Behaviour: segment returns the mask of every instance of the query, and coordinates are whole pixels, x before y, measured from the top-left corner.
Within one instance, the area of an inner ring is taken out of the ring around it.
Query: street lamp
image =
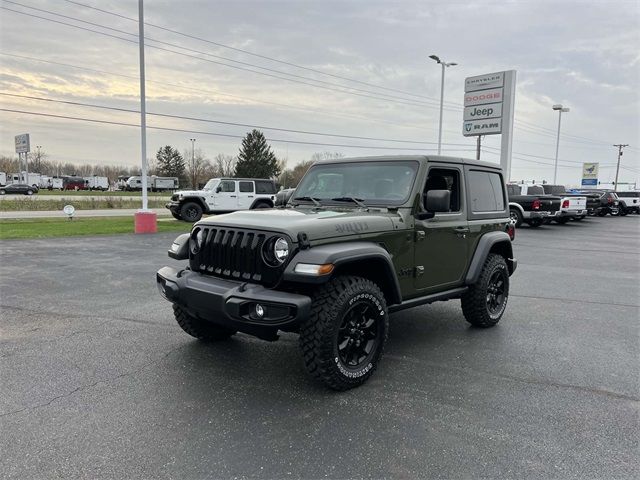
[[[457,65],[457,63],[453,62],[448,63],[443,61],[436,55],[428,56],[442,66],[441,87],[440,106],[439,123],[438,146],[438,155],[442,154],[441,153],[441,149],[443,113],[443,102],[444,88],[445,68],[448,67]]]
[[[190,140],[192,144],[192,157],[191,161],[192,179],[192,186],[195,190],[196,188],[195,181],[196,183],[195,173],[194,148],[196,139],[195,138],[191,138]]]
[[[568,112],[571,110],[567,107],[565,107],[561,104],[552,105],[552,109],[558,111],[559,115],[558,120],[558,126],[556,147],[555,160],[554,173],[553,184],[555,185],[557,182],[558,156],[559,150],[560,133],[561,125],[561,117],[563,112]]]

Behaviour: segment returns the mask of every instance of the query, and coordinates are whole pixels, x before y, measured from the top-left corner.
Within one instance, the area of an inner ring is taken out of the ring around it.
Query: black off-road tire
[[[209,322],[193,317],[183,310],[177,305],[173,304],[173,308],[175,318],[178,324],[185,332],[194,337],[206,341],[218,341],[226,339],[237,333],[237,331]]]
[[[496,325],[500,320],[506,308],[509,291],[509,273],[505,259],[501,255],[493,254],[489,254],[485,262],[479,278],[476,284],[470,287],[468,291],[462,296],[461,301],[463,313],[467,322],[477,327],[487,328]],[[489,307],[490,282],[496,273],[499,273],[504,282],[504,299],[497,311],[491,311]]]
[[[511,208],[510,211],[510,222],[517,228],[518,228],[522,225],[523,221],[523,217],[519,210],[515,208]]]
[[[311,375],[332,389],[341,391],[356,387],[366,382],[376,369],[383,352],[388,333],[388,314],[385,298],[379,287],[372,281],[357,276],[339,276],[322,286],[313,297],[312,311],[308,319],[301,324],[299,342],[306,369]],[[361,360],[356,360],[356,365],[352,367],[343,361],[343,356],[365,344],[361,342],[354,347],[344,338],[354,335],[353,321],[361,311],[365,312],[361,315],[363,328],[368,330],[365,338],[373,339],[370,352]],[[366,327],[365,322],[373,321],[370,327]],[[339,338],[345,339],[341,344]],[[376,332],[371,331],[372,326]],[[370,315],[371,319],[365,320]]]
[[[185,202],[180,209],[180,215],[184,221],[193,223],[199,221],[202,217],[203,211],[202,206],[195,202]]]

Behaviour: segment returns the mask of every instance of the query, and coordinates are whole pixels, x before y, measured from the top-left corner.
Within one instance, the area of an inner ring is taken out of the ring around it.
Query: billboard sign
[[[599,167],[599,163],[586,162],[583,163],[582,176],[582,186],[597,186],[598,182]]]
[[[506,123],[511,122],[513,101],[515,89],[515,71],[506,71],[504,72],[497,72],[466,78],[465,83],[463,124],[463,136],[470,136],[498,134],[503,134],[503,116]]]
[[[30,150],[30,141],[29,134],[15,135],[15,149],[16,153],[28,153]]]

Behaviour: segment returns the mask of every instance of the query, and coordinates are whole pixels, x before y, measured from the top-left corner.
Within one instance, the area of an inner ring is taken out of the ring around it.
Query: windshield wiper
[[[295,197],[294,196],[293,201],[299,200],[300,201],[311,201],[318,207],[322,207],[322,205],[318,199],[314,197],[308,196],[303,196],[301,197]]]
[[[363,199],[358,198],[350,196],[346,196],[342,197],[338,197],[330,199],[333,201],[338,201],[342,202],[349,201],[356,204],[357,205],[362,208],[367,209],[369,209],[367,205],[363,203]]]

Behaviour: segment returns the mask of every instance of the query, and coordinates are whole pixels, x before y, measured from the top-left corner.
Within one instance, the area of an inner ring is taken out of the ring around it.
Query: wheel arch
[[[274,208],[274,202],[268,198],[258,198],[253,201],[253,202],[250,207],[250,209],[254,209],[258,203],[265,203],[271,206],[270,207],[270,208]]]
[[[513,209],[511,208],[518,210],[524,217],[524,209],[520,204],[513,202],[509,202],[509,209]]]
[[[489,254],[494,253],[502,256],[506,260],[510,276],[515,270],[516,266],[516,262],[513,258],[513,250],[511,240],[508,234],[502,231],[493,231],[482,236],[479,241],[471,260],[469,268],[465,277],[465,285],[472,285],[476,283],[480,275],[485,262]]]
[[[203,210],[203,212],[207,212],[209,211],[208,207],[206,203],[202,197],[192,196],[188,196],[190,197],[184,197],[181,201],[180,199],[179,207],[182,208],[185,203],[192,202],[199,204]]]
[[[369,242],[346,242],[319,246],[298,252],[289,263],[284,274],[284,280],[295,283],[318,284],[325,283],[339,275],[353,275],[368,279],[377,284],[384,294],[388,305],[401,303],[402,299],[400,287],[390,254],[382,246]],[[329,275],[319,276],[314,276],[296,273],[294,268],[299,263],[322,264],[332,263],[335,269]]]

